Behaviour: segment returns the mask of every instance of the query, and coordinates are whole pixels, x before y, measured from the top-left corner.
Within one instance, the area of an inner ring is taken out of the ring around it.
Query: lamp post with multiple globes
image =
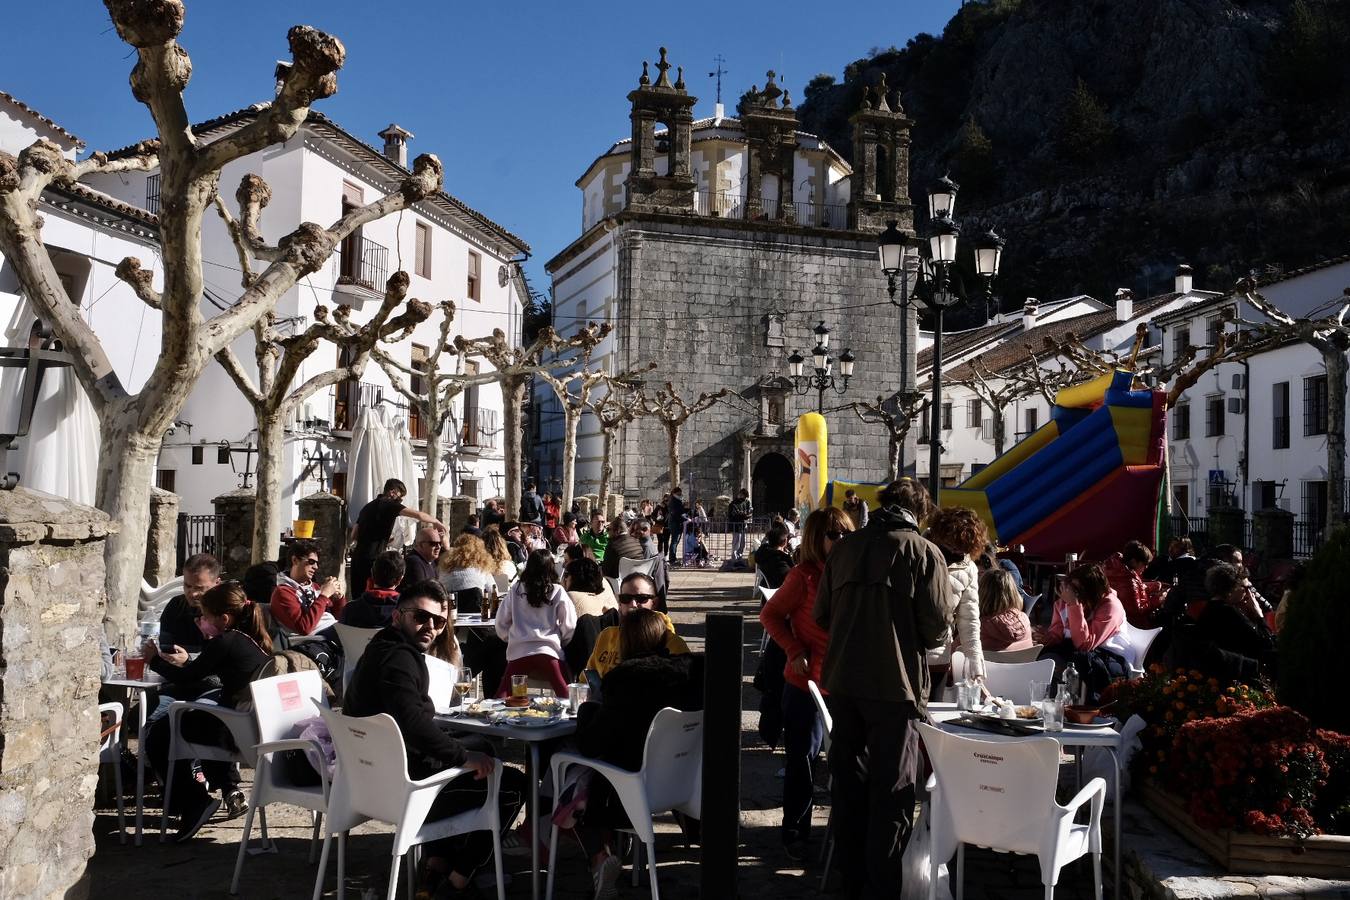
[[[823,400],[826,391],[832,389],[842,395],[846,390],[853,373],[856,357],[848,348],[838,358],[838,375],[834,373],[835,359],[830,356],[829,345],[830,330],[822,320],[813,330],[817,343],[811,354],[813,373],[804,372],[806,359],[796,350],[788,357],[789,374],[793,382],[796,393],[803,395],[814,388],[818,394],[818,412],[823,414]]]

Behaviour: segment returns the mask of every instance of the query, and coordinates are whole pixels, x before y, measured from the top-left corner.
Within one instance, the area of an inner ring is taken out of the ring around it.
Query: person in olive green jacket
[[[830,635],[821,678],[833,720],[829,758],[838,849],[848,898],[895,897],[902,881],[902,855],[911,830],[921,758],[920,739],[914,723],[925,716],[930,686],[925,651],[938,647],[945,637],[955,607],[942,550],[922,537],[920,526],[932,509],[927,490],[916,480],[900,479],[879,492],[879,509],[871,514],[866,528],[843,537],[827,559],[814,605],[813,617]]]

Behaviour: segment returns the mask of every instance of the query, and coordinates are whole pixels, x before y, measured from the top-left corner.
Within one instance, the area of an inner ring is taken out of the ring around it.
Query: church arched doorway
[[[793,506],[794,473],[792,465],[786,457],[776,452],[767,452],[755,465],[752,474],[751,499],[757,516],[769,516],[785,512]]]

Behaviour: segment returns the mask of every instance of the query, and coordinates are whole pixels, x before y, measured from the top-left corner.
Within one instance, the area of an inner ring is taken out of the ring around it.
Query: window
[[[479,479],[465,479],[461,481],[461,495],[472,498],[475,500],[479,499]]]
[[[474,301],[481,301],[481,256],[473,251],[468,251],[467,298]]]
[[[1173,350],[1172,355],[1174,360],[1184,356],[1190,344],[1190,327],[1189,323],[1182,323],[1177,325],[1173,337]]]
[[[1038,409],[1033,407],[1025,410],[1025,431],[1029,434],[1036,431],[1039,427],[1038,422]]]
[[[331,486],[330,493],[340,498],[346,499],[347,477],[347,472],[334,472],[331,477]]]
[[[1215,317],[1207,320],[1206,327],[1206,338],[1208,346],[1213,347],[1218,345],[1219,337],[1222,332],[1223,323],[1221,317]]]
[[[229,446],[221,446],[217,448],[217,465],[227,465],[231,463],[231,450]]]
[[[191,448],[191,465],[203,465],[204,449],[202,446],[198,445]]]
[[[1274,481],[1253,481],[1252,488],[1253,507],[1258,510],[1275,508],[1277,504],[1278,486]]]
[[[357,228],[340,244],[339,277],[351,281],[360,281],[362,272],[361,244],[362,240],[361,228]],[[363,191],[360,187],[344,182],[341,206],[341,212],[344,216],[353,210],[363,205]]]
[[[466,387],[463,393],[463,433],[461,442],[468,446],[486,446],[487,442],[482,439],[479,417],[479,386],[475,384]],[[478,361],[470,360],[465,363],[465,376],[477,376],[480,370]]]
[[[1302,486],[1302,516],[1305,521],[1319,527],[1326,525],[1328,493],[1326,481],[1303,481]]]
[[[995,418],[992,416],[983,420],[981,424],[981,440],[988,442],[995,442]]]
[[[942,404],[941,417],[941,428],[944,430],[951,430],[953,427],[952,421],[953,417],[953,404],[950,402],[945,402]]]
[[[175,492],[176,477],[176,470],[170,469],[159,469],[156,473],[156,487],[162,490],[170,492]]]
[[[1182,403],[1175,406],[1172,411],[1172,440],[1188,440],[1191,436],[1191,417],[1189,403]]]
[[[408,421],[410,438],[417,440],[426,440],[426,423],[423,418],[421,405],[413,402],[409,407]],[[429,350],[425,345],[413,344],[411,348],[410,364],[412,369],[419,373],[425,370],[429,355]],[[427,395],[427,384],[426,379],[422,374],[412,376],[409,380],[409,391],[419,397]]]
[[[780,396],[770,396],[768,400],[767,417],[767,425],[780,426],[785,422],[785,404],[784,397]]]
[[[1224,399],[1221,394],[1206,398],[1206,437],[1220,436],[1224,435],[1225,417]]]
[[[350,378],[337,384],[335,388],[334,413],[334,429],[350,431],[354,425],[357,417],[360,394],[359,379]],[[337,368],[341,369],[348,368],[352,361],[351,353],[346,347],[338,349]]]
[[[415,268],[416,274],[423,278],[431,279],[432,237],[431,227],[419,221],[416,225],[415,238]]]
[[[978,428],[982,427],[983,417],[983,402],[978,398],[973,398],[968,401],[968,427],[974,428]]]
[[[1304,436],[1322,435],[1327,433],[1328,411],[1328,396],[1327,379],[1324,375],[1303,378],[1303,432]]]
[[[154,215],[158,215],[160,211],[160,192],[161,178],[160,174],[152,174],[147,178],[146,185],[146,193],[145,210]]]
[[[1280,382],[1273,385],[1272,400],[1272,448],[1277,449],[1287,449],[1290,445],[1290,382]]]
[[[925,411],[919,418],[919,435],[916,441],[920,444],[930,444],[931,418],[930,411]]]
[[[1173,486],[1174,507],[1174,511],[1182,515],[1188,515],[1190,506],[1189,497],[1189,485],[1185,484],[1178,484]]]

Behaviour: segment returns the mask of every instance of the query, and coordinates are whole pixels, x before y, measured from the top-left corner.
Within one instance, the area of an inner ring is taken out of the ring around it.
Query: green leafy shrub
[[[1350,708],[1341,697],[1345,674],[1343,659],[1350,630],[1350,602],[1345,586],[1350,567],[1350,528],[1340,527],[1335,529],[1310,562],[1297,588],[1289,599],[1283,626],[1278,637],[1279,664],[1277,694],[1280,702],[1305,713],[1316,726],[1350,734]]]

